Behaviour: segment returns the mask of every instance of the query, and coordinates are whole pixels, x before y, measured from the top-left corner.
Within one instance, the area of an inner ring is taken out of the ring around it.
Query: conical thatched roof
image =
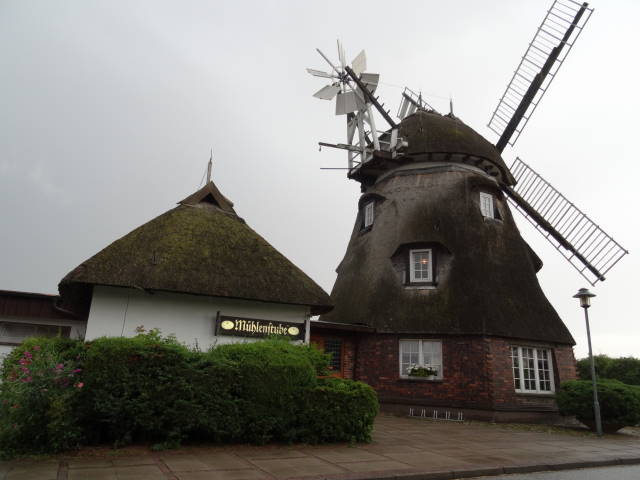
[[[536,275],[541,266],[540,260],[521,237],[500,186],[512,183],[512,178],[495,147],[457,118],[419,111],[403,120],[400,126],[401,135],[409,141],[406,153],[393,159],[364,163],[351,178],[361,181],[363,194],[359,203],[359,212],[345,256],[337,269],[338,275],[331,294],[335,309],[320,318],[325,321],[352,324],[366,324],[381,332],[405,334],[498,336],[526,341],[537,341],[574,345],[574,340],[540,287]],[[433,285],[416,286],[407,281],[411,248],[432,249]],[[498,219],[485,219],[480,209],[480,192],[492,194]],[[363,228],[363,205],[375,200],[375,218],[370,228]]]
[[[344,258],[337,269],[338,275],[331,294],[335,309],[321,317],[323,321],[368,325],[376,328],[377,332],[442,335],[485,335],[574,345],[573,338],[544,294],[536,278],[536,272],[541,262],[521,237],[504,197],[500,193],[494,180],[457,165],[434,165],[426,163],[407,169],[391,172],[363,195],[364,199],[376,197],[375,220],[370,230],[362,230],[362,207]],[[405,285],[408,251],[412,248],[432,248],[434,253],[435,286],[422,289]],[[496,195],[496,210],[503,217],[499,220],[487,220],[480,213],[478,191],[487,191]]]
[[[77,302],[89,286],[100,285],[138,288],[154,291],[163,291],[310,306],[313,314],[331,310],[331,302],[327,294],[310,278],[280,253],[236,215],[232,203],[221,194],[212,181],[197,192],[180,202],[179,206],[159,216],[129,233],[84,262],[64,277],[59,286],[63,299],[66,295],[71,303]]]
[[[375,157],[350,173],[349,177],[370,186],[383,174],[400,166],[420,162],[446,162],[470,165],[480,169],[504,184],[512,186],[516,182],[495,146],[458,118],[450,114],[444,115],[431,111],[419,110],[400,121],[399,127],[400,136],[409,143],[402,155],[390,158]]]

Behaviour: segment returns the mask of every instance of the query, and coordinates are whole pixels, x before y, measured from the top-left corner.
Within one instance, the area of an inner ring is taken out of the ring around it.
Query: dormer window
[[[494,211],[494,199],[493,195],[484,192],[480,192],[480,209],[481,213],[484,217],[493,219],[495,218]]]
[[[364,221],[363,228],[367,228],[371,226],[374,222],[374,211],[375,201],[371,201],[366,204],[364,210]]]
[[[432,249],[412,249],[410,252],[409,264],[410,276],[410,283],[424,283],[433,282]]]

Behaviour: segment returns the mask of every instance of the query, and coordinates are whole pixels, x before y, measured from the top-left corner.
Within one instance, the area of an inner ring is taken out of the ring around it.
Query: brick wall
[[[490,368],[492,372],[492,392],[494,409],[501,410],[517,410],[558,411],[554,395],[544,394],[516,393],[514,384],[510,351],[511,346],[529,346],[550,349],[552,353],[552,357],[555,387],[558,388],[561,382],[575,378],[576,372],[575,360],[573,354],[573,348],[565,345],[557,346],[536,342],[530,342],[519,340],[512,340],[496,338],[488,338],[487,342],[490,350]]]
[[[432,338],[442,340],[443,362],[443,381],[427,381],[420,379],[401,379],[399,373],[399,338],[413,338],[409,336],[375,334],[361,337],[358,349],[357,379],[366,382],[376,389],[382,402],[397,403],[411,403],[419,405],[445,406],[455,408],[491,408],[490,387],[490,377],[486,362],[487,344],[480,338],[468,337]],[[429,339],[427,335],[418,338]]]
[[[438,339],[442,341],[443,363],[443,379],[439,381],[427,381],[419,379],[401,379],[399,373],[399,339],[412,337],[387,334],[361,335],[357,348],[356,379],[366,382],[375,388],[381,401],[385,403],[421,405],[501,411],[555,412],[557,409],[553,395],[519,394],[515,392],[510,354],[510,345],[529,345],[551,348],[553,352],[554,378],[556,386],[561,382],[575,377],[575,361],[572,348],[568,346],[555,346],[529,342],[513,342],[505,339],[455,336],[445,337],[413,336],[413,338]]]

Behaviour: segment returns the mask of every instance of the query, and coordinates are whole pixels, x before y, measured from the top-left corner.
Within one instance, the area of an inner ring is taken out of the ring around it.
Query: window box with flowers
[[[419,365],[415,364],[409,366],[407,370],[407,376],[411,378],[423,378],[429,380],[437,379],[438,371],[430,366],[426,365]]]

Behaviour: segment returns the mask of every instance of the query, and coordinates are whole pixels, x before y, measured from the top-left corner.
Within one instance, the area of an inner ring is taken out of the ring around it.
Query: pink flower
[[[76,373],[78,373],[82,371],[82,369],[79,368],[75,369],[71,372],[75,374]]]
[[[34,352],[35,351],[38,351],[42,348],[38,345],[37,345],[33,347]]]
[[[60,370],[64,368],[64,364],[60,363],[55,366],[55,367],[56,370]]]
[[[25,383],[29,383],[32,382],[32,377],[30,376],[28,376],[22,379],[20,380]]]
[[[23,367],[20,367],[20,369],[22,372],[27,373],[29,372],[29,368],[25,366],[21,366]]]
[[[76,388],[81,389],[84,385],[84,383],[83,382],[79,382],[74,385]]]

